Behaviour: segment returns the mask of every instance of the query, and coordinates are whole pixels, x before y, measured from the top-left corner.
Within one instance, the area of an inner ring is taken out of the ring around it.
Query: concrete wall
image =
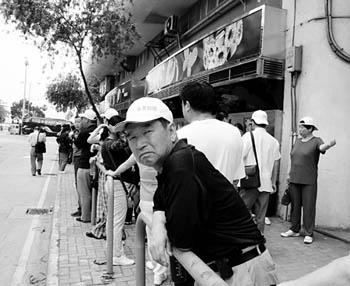
[[[303,45],[302,70],[297,85],[297,118],[307,115],[314,117],[320,128],[314,134],[327,142],[336,137],[337,145],[321,156],[319,164],[318,191],[316,225],[334,228],[350,228],[350,196],[349,192],[350,178],[350,154],[348,146],[350,146],[350,136],[347,129],[350,118],[350,64],[337,57],[330,48],[327,40],[326,19],[314,19],[325,16],[324,1],[318,0],[310,0],[306,1],[296,0],[295,46]],[[282,154],[280,178],[282,191],[285,185],[289,161],[289,155],[291,143],[291,98],[290,94],[291,76],[287,71],[285,76],[284,109],[282,143]],[[334,19],[334,32],[337,43],[350,53],[350,39],[349,35],[350,19]],[[286,49],[291,47],[293,21],[294,1],[287,0],[283,2],[283,8],[288,10],[286,38]],[[350,15],[350,6],[348,1],[333,0],[333,16]],[[284,213],[284,207],[280,207],[280,214]]]

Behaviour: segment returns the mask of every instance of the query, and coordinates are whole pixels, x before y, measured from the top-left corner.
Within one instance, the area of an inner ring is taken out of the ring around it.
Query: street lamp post
[[[29,64],[28,60],[26,58],[25,60],[25,70],[24,87],[23,103],[22,106],[22,115],[21,130],[21,134],[23,134],[23,126],[25,111],[25,106],[26,90],[27,73],[27,68]]]

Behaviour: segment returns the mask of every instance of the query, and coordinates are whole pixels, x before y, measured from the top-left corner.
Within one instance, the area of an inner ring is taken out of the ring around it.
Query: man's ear
[[[177,136],[176,127],[174,123],[170,123],[168,127],[169,129],[171,140],[173,143],[177,141]]]
[[[190,101],[184,101],[183,103],[184,109],[187,113],[188,112],[191,110],[191,106],[189,102]]]

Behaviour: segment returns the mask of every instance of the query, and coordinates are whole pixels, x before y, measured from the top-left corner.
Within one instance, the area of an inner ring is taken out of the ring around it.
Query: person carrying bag
[[[254,137],[252,131],[250,131],[250,133],[256,164],[254,165],[245,166],[246,177],[242,179],[241,178],[240,185],[241,183],[241,188],[247,189],[254,188],[259,188],[261,184],[260,181],[260,174],[259,167],[256,150]]]

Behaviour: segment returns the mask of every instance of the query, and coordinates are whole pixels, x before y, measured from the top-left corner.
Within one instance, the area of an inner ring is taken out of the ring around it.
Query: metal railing
[[[176,258],[194,279],[199,285],[206,286],[228,286],[225,282],[197,256],[192,251],[182,251],[174,247],[173,250],[173,254]],[[106,232],[107,240],[107,251],[106,260],[107,272],[102,274],[106,278],[112,278],[114,273],[113,270],[113,232],[114,210],[114,182],[112,176],[106,176],[106,185],[108,198]],[[151,223],[142,212],[138,216],[136,223],[136,286],[145,286],[146,277],[145,270],[145,229],[146,225],[151,228]],[[97,167],[100,168],[99,163],[96,163]]]
[[[193,252],[189,251],[182,251],[174,247],[173,248],[173,254],[175,257],[182,265],[194,279],[199,285],[206,286],[227,286],[227,284],[206,264],[197,256]],[[138,216],[136,223],[136,286],[145,286],[145,225],[151,227],[151,223],[141,212]]]

